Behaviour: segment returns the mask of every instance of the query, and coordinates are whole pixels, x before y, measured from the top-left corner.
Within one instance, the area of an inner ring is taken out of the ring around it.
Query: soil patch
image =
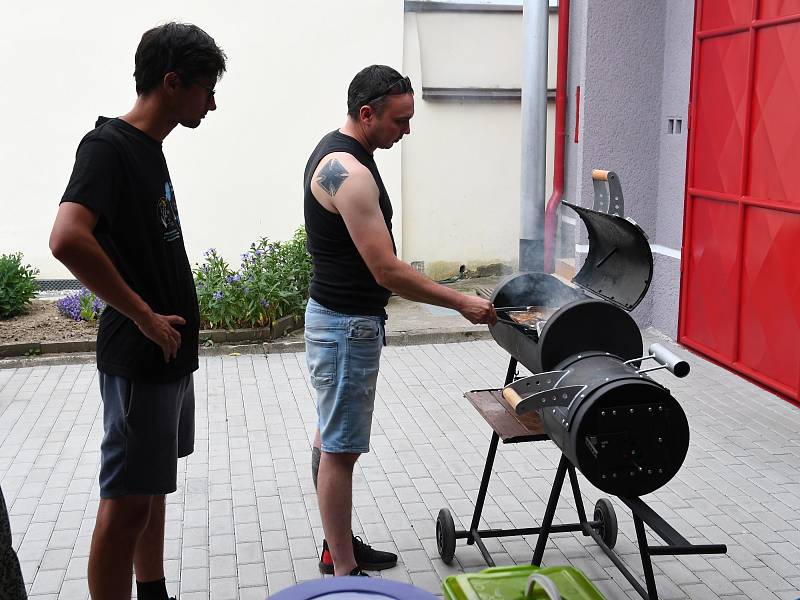
[[[97,322],[75,321],[60,314],[54,300],[34,299],[26,313],[7,320],[0,320],[0,344],[23,343],[56,342],[86,340],[95,340],[97,331]]]

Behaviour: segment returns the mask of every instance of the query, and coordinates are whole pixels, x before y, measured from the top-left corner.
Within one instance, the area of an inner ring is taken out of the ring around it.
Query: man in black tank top
[[[348,116],[343,127],[324,136],[309,158],[304,175],[304,216],[313,268],[305,330],[306,354],[312,384],[317,394],[318,425],[312,456],[312,474],[317,491],[325,538],[320,559],[320,571],[337,575],[358,575],[364,570],[379,570],[394,566],[398,558],[393,553],[376,550],[352,535],[351,523],[353,466],[361,453],[369,451],[369,439],[381,347],[384,337],[385,306],[392,291],[405,298],[455,309],[472,323],[496,323],[496,314],[489,300],[463,294],[431,281],[397,258],[391,225],[392,206],[372,155],[377,148],[389,149],[411,130],[409,124],[415,110],[411,81],[388,66],[373,65],[358,72],[348,88]]]

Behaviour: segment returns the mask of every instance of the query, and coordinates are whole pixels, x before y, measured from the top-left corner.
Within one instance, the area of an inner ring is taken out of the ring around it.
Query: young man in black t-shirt
[[[59,208],[50,239],[51,252],[87,287],[107,302],[98,330],[97,358],[104,415],[104,437],[101,447],[100,500],[89,558],[88,571],[90,595],[96,600],[130,599],[132,569],[136,570],[138,600],[167,600],[163,566],[165,494],[176,491],[177,459],[193,452],[194,420],[193,372],[198,368],[199,312],[191,268],[185,251],[176,197],[162,149],[162,141],[178,124],[195,129],[208,112],[216,109],[214,86],[225,70],[226,56],[207,33],[193,25],[170,23],[145,32],[135,54],[136,105],[122,118],[101,118],[79,144],[73,171]]]

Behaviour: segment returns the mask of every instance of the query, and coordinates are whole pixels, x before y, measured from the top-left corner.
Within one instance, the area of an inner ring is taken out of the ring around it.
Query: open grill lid
[[[588,231],[589,243],[588,254],[581,270],[572,280],[576,285],[631,312],[645,296],[652,279],[653,267],[652,252],[645,232],[633,221],[617,214],[608,214],[561,201],[575,211],[584,223]]]

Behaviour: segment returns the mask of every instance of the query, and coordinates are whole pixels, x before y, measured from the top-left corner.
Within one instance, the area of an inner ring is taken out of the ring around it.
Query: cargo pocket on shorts
[[[307,362],[309,370],[311,383],[315,389],[324,389],[333,386],[336,380],[337,372],[337,342],[332,340],[321,341],[306,337],[305,342],[307,357]]]

